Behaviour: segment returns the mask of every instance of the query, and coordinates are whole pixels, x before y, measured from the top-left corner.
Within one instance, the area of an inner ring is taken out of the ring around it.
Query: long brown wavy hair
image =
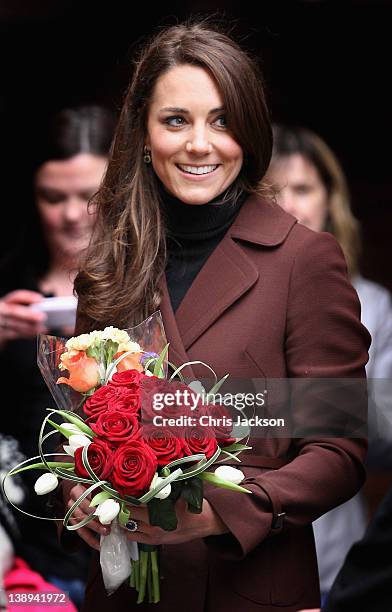
[[[228,128],[243,150],[244,162],[241,171],[225,196],[231,198],[243,190],[250,193],[262,191],[261,180],[268,168],[272,149],[272,131],[260,72],[257,63],[226,34],[205,20],[176,25],[161,31],[144,47],[135,63],[134,75],[127,91],[120,116],[104,181],[94,201],[97,208],[97,219],[91,242],[74,286],[79,299],[79,313],[86,322],[84,329],[113,324],[124,328],[139,323],[158,308],[161,300],[160,283],[166,266],[166,243],[164,222],[161,213],[159,181],[152,167],[142,162],[149,105],[156,82],[161,76],[175,66],[187,64],[207,69],[216,82],[222,94]]]
[[[273,127],[274,141],[272,164],[278,159],[292,155],[299,154],[311,163],[316,169],[327,191],[328,201],[328,215],[324,231],[328,231],[334,235],[340,244],[345,256],[349,275],[353,276],[358,270],[358,263],[360,248],[360,232],[359,223],[351,211],[349,188],[342,168],[336,156],[331,149],[319,135],[302,126],[290,126],[278,124]]]

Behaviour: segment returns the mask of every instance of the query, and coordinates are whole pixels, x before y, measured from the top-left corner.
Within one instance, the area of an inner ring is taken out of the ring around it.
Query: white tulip
[[[120,504],[116,501],[112,499],[107,499],[100,504],[99,504],[94,513],[96,515],[97,515],[100,522],[105,525],[110,524],[113,520],[118,514],[120,510]]]
[[[83,434],[74,434],[69,437],[68,441],[68,445],[62,445],[66,453],[74,457],[75,452],[77,448],[83,447],[91,443],[91,439]]]
[[[201,383],[200,381],[196,380],[189,383],[188,387],[190,388],[196,393],[202,396],[206,393],[205,389]]]
[[[54,490],[58,485],[58,479],[56,475],[50,472],[41,475],[36,481],[34,487],[35,492],[39,495],[43,495],[48,493]]]
[[[234,484],[238,484],[242,482],[245,477],[244,473],[240,470],[236,468],[230,466],[226,466],[222,465],[215,469],[215,475],[219,478]]]
[[[161,499],[161,500],[165,499],[170,495],[171,491],[171,485],[169,482],[169,484],[158,492],[155,496],[157,499]],[[155,475],[150,486],[150,490],[155,488],[164,481],[164,478],[160,477],[156,474]]]

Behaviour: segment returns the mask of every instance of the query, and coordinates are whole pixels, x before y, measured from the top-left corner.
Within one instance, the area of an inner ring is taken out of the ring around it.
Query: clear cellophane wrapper
[[[67,338],[57,336],[40,334],[38,338],[37,355],[37,362],[43,377],[54,399],[59,410],[68,410],[82,415],[82,408],[85,397],[66,384],[56,384],[57,379],[65,374],[59,367],[61,355],[66,351]],[[137,543],[128,541],[125,530],[121,527],[116,518],[111,525],[110,535],[101,537],[100,560],[105,588],[108,594],[112,594],[131,574],[132,560],[138,561],[138,548]],[[125,329],[129,336],[130,340],[139,344],[147,359],[151,354],[160,355],[167,343],[161,313],[157,311],[137,326]],[[162,365],[165,377],[167,373],[167,357]]]

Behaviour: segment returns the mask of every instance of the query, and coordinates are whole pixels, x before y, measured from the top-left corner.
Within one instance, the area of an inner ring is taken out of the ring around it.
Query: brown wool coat
[[[174,316],[165,284],[161,310],[170,347],[170,360],[177,364],[192,360],[201,360],[211,365],[219,376],[229,372],[231,378],[340,377],[364,378],[369,336],[361,324],[358,298],[348,281],[343,256],[334,238],[328,234],[317,234],[305,228],[275,205],[250,196],[227,234],[212,254],[191,286]],[[362,439],[313,437],[252,439],[253,450],[242,454],[246,485],[254,495],[245,495],[211,487],[204,493],[231,533],[179,545],[163,546],[161,553],[162,603],[136,605],[133,591],[124,585],[108,599],[104,591],[97,555],[92,567],[83,610],[91,612],[154,609],[164,612],[271,612],[283,609],[288,612],[319,605],[318,577],[311,521],[356,493],[363,483],[366,442]],[[280,511],[286,512],[281,525],[275,520]],[[204,370],[194,367],[194,375],[204,376]],[[83,331],[83,321],[79,320],[78,331]]]

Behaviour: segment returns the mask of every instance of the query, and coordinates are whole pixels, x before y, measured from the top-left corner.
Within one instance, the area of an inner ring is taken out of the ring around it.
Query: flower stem
[[[133,559],[131,562],[131,572],[129,586],[133,588],[137,587],[136,586],[136,582],[135,577],[136,569],[135,565],[136,563]]]
[[[157,604],[160,600],[160,585],[158,565],[158,555],[157,551],[153,551],[155,552],[151,552],[151,562],[152,584],[152,589],[153,597],[152,602]]]
[[[140,559],[136,561],[135,562],[135,587],[137,591],[139,591],[140,583]]]
[[[146,585],[147,581],[148,559],[149,553],[142,550],[140,553],[140,574],[139,593],[137,601],[138,604],[143,602],[145,597]]]
[[[151,554],[153,553],[147,553],[148,555],[148,563],[147,578],[148,598],[149,603],[152,603],[153,599],[152,582],[152,575],[151,558]]]

